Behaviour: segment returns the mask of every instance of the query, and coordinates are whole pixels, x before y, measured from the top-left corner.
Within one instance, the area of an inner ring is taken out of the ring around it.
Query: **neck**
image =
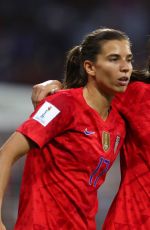
[[[113,98],[113,96],[108,95],[101,91],[99,89],[94,86],[88,84],[84,87],[83,91],[83,95],[88,105],[98,112],[103,120],[106,120],[109,113],[111,102]]]

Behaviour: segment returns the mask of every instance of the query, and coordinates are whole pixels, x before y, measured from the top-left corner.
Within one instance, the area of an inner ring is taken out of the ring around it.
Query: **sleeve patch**
[[[45,127],[46,125],[47,127],[47,124],[55,118],[60,112],[60,110],[58,110],[55,106],[48,102],[45,102],[33,117],[33,119],[37,121]]]

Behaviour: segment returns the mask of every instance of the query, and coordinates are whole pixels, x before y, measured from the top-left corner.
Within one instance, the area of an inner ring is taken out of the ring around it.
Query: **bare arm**
[[[31,97],[34,108],[38,105],[37,104],[49,94],[53,94],[55,92],[61,89],[62,87],[62,83],[57,80],[51,80],[38,84],[34,85],[32,91],[32,95]]]
[[[12,165],[16,161],[21,157],[27,153],[31,147],[31,144],[29,140],[24,136],[18,132],[15,132],[14,134],[10,136],[10,137],[2,147],[1,146],[0,153],[0,230],[4,230],[6,229],[3,224],[1,218],[1,214],[2,202],[4,195],[5,190],[8,183],[9,178]]]

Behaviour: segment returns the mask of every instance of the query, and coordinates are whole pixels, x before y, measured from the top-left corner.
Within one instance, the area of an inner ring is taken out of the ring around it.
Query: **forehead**
[[[112,53],[118,53],[116,54],[123,53],[131,54],[131,50],[129,41],[124,39],[125,40],[121,39],[123,40],[116,40],[106,41],[102,44],[101,49],[101,54],[108,54],[108,55]]]

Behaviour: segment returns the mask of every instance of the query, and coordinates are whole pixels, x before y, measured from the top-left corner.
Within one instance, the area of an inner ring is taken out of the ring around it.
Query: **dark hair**
[[[137,81],[145,82],[146,83],[150,83],[150,59],[149,57],[147,67],[143,70],[133,70],[131,77],[130,82]]]
[[[83,67],[83,64],[85,60],[96,61],[97,55],[101,52],[104,42],[112,40],[128,40],[130,45],[130,41],[127,35],[123,32],[118,30],[106,28],[102,28],[94,31],[87,35],[82,42],[81,45],[75,47],[69,51],[66,59],[65,74],[64,78],[63,83],[64,88],[75,88],[85,86],[88,80],[88,77],[86,72]]]

